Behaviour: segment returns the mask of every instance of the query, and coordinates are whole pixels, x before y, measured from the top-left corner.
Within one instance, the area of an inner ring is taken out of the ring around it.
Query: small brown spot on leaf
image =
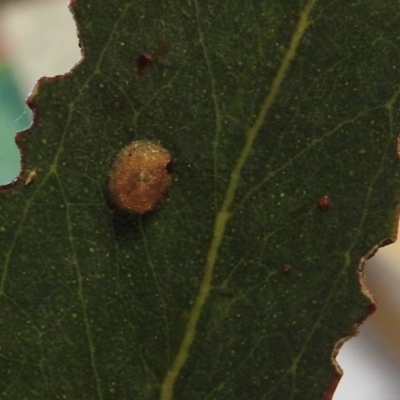
[[[322,211],[326,211],[332,208],[332,205],[330,199],[326,196],[324,196],[320,198],[317,203],[318,208]]]
[[[288,264],[284,264],[286,265],[283,265],[282,270],[285,273],[289,273],[291,271],[292,267],[292,266]]]
[[[161,40],[158,44],[156,50],[151,54],[144,52],[139,54],[136,59],[136,68],[139,74],[142,75],[145,69],[156,64],[160,64],[166,55],[169,51],[171,46],[169,42],[165,40]]]
[[[152,64],[153,60],[151,55],[147,53],[143,53],[139,54],[136,61],[138,73],[143,74],[143,71],[144,69]]]
[[[217,294],[223,298],[228,299],[232,299],[234,297],[232,292],[231,292],[226,289],[219,289],[217,292]]]
[[[164,199],[165,194],[171,183],[171,177],[167,169],[171,159],[169,152],[160,145],[156,143],[148,141],[134,141],[120,151],[113,165],[110,175],[109,188],[113,201],[122,209],[135,214],[143,214],[152,210]]]

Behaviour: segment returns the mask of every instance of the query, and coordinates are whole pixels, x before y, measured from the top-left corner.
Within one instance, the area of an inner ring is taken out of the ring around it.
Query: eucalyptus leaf
[[[399,128],[400,58],[400,17],[397,0],[334,1],[301,0],[215,1],[75,0],[70,4],[78,25],[84,58],[69,75],[41,79],[29,101],[36,118],[29,132],[18,134],[17,141],[25,157],[18,185],[0,194],[0,251],[1,279],[0,346],[1,397],[5,399],[33,399],[288,400],[329,399],[336,371],[331,358],[337,342],[353,333],[369,312],[372,304],[361,288],[363,260],[396,235],[396,212],[400,188],[397,142]],[[171,184],[164,200],[149,212],[137,216],[118,209],[108,191],[109,173],[120,149],[139,139],[158,143],[172,155]]]

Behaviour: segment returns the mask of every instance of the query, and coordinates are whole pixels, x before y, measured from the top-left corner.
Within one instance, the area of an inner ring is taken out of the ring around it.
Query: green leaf
[[[37,116],[30,133],[17,136],[26,161],[17,187],[0,195],[1,334],[0,385],[3,399],[208,399],[284,399],[313,400],[322,398],[336,373],[331,358],[336,341],[351,334],[370,309],[370,302],[360,291],[363,261],[383,239],[394,236],[400,183],[396,144],[399,127],[399,63],[400,25],[397,2],[389,0],[355,2],[289,1],[169,1],[79,0],[71,4],[78,23],[84,59],[68,76],[41,80],[30,103]],[[153,212],[140,216],[128,215],[112,204],[107,187],[110,169],[119,150],[134,140],[158,141],[173,155],[173,180],[166,201]],[[327,195],[333,207],[323,212],[316,203]],[[28,171],[37,171],[36,180],[24,186]]]

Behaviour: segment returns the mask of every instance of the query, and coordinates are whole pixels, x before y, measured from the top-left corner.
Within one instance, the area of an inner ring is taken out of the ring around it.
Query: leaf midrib
[[[299,19],[289,45],[262,105],[254,124],[246,133],[246,138],[244,146],[238,157],[231,174],[230,180],[221,207],[216,216],[214,226],[213,235],[207,255],[206,262],[204,268],[204,273],[197,297],[190,312],[189,317],[181,343],[180,347],[174,360],[165,377],[161,387],[160,400],[170,400],[173,398],[174,386],[179,375],[188,358],[190,348],[194,340],[196,333],[196,328],[201,315],[202,309],[210,292],[214,269],[218,256],[218,251],[223,240],[227,224],[231,215],[230,209],[235,197],[236,192],[239,185],[242,170],[246,162],[250,155],[253,145],[265,121],[267,115],[276,98],[287,71],[296,53],[296,51],[305,32],[310,24],[309,17],[314,6],[318,0],[309,0],[304,8],[299,14]],[[198,10],[198,2],[195,0],[196,7]]]

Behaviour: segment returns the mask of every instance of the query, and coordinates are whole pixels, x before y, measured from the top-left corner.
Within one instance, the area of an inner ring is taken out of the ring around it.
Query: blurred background
[[[31,113],[23,102],[40,77],[58,75],[67,72],[79,61],[81,56],[76,35],[76,27],[68,8],[68,0],[0,0],[0,184],[5,184],[13,180],[19,174],[19,153],[14,142],[15,133],[28,127],[31,122]],[[378,301],[378,311],[362,325],[359,336],[349,341],[344,345],[337,358],[339,363],[344,371],[344,375],[334,396],[334,400],[400,400],[400,243],[382,248],[368,263],[366,269],[368,287]]]

